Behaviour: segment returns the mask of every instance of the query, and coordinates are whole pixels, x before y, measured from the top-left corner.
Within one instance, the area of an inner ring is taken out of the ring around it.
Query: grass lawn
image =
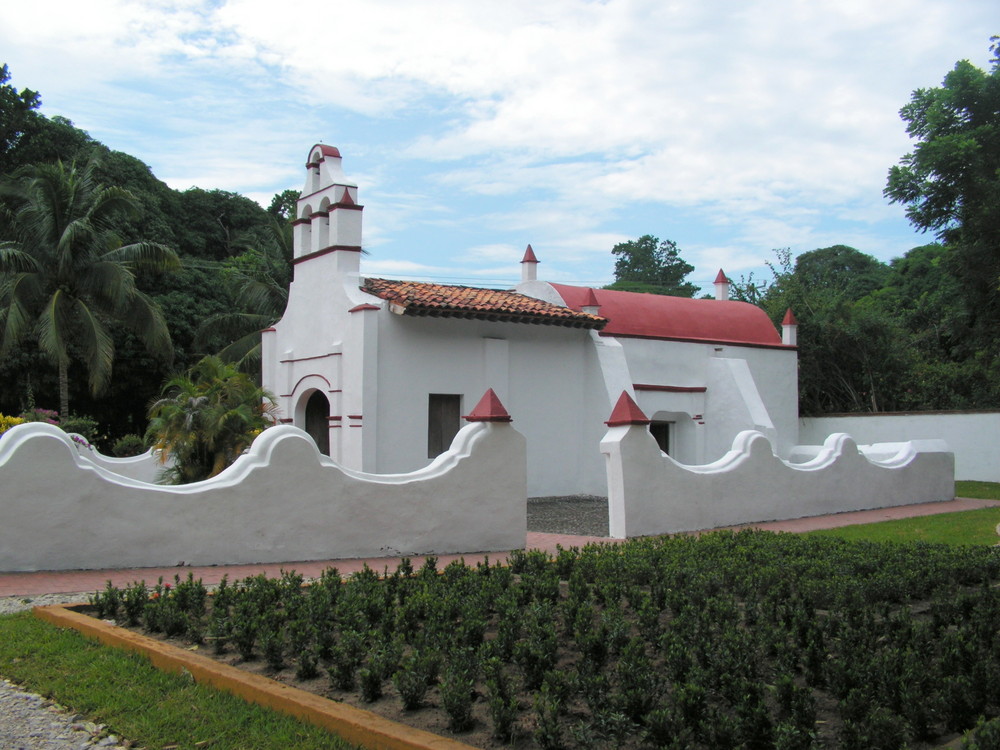
[[[210,688],[199,686],[182,676],[163,673],[138,656],[98,644],[73,631],[60,630],[24,612],[0,617],[0,675],[89,717],[94,722],[108,725],[108,731],[148,748],[175,746],[180,750],[205,747],[214,750],[285,750],[289,748],[312,750],[346,750],[352,746],[325,731]]]
[[[856,525],[806,532],[810,536],[835,537],[855,541],[870,541],[919,542],[953,544],[995,545],[1000,543],[996,528],[1000,521],[1000,507],[996,507],[868,524]]]
[[[1000,483],[980,481],[969,481],[956,481],[956,496],[968,498],[1000,500]]]
[[[996,528],[1000,521],[1000,507],[996,507],[875,523],[849,526],[808,532],[808,535],[828,536],[852,540],[941,543],[952,544],[997,545],[1000,541]],[[956,485],[956,496],[971,498],[1000,500],[1000,483],[969,481],[958,481]]]

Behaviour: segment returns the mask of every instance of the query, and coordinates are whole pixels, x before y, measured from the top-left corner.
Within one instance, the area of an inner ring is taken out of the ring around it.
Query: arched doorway
[[[325,455],[330,455],[329,434],[329,401],[321,391],[315,391],[309,396],[305,410],[305,431],[312,437],[320,452]]]

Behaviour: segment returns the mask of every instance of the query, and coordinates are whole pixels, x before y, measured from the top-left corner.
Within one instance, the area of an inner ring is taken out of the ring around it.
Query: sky
[[[682,258],[696,267],[688,278],[709,292],[720,267],[732,278],[768,279],[777,247],[795,254],[842,243],[886,261],[934,239],[911,229],[902,206],[889,204],[882,195],[888,170],[913,148],[898,113],[915,89],[938,86],[959,59],[988,68],[990,35],[1000,34],[1000,5],[994,0],[429,0],[383,0],[321,4],[290,0],[89,0],[0,3],[0,63],[8,63],[14,87],[40,91],[43,115],[63,115],[106,145],[139,158],[171,187],[233,190],[267,205],[274,193],[303,186],[308,149],[318,141],[338,147],[365,208],[363,274],[487,286],[509,286],[520,280],[520,261],[529,242],[539,259],[538,278],[593,287],[613,282],[615,244],[649,234],[676,242]]]

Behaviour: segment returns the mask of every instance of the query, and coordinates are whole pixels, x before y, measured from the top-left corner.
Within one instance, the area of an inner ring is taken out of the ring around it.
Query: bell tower
[[[347,179],[343,172],[341,155],[338,148],[319,143],[311,149],[306,166],[307,173],[306,181],[297,203],[296,218],[293,223],[293,263],[297,266],[306,261],[330,255],[334,266],[331,270],[342,273],[359,271],[362,237],[362,206],[357,203],[357,185]]]

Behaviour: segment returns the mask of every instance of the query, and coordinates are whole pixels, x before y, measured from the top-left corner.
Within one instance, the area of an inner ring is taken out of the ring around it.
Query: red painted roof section
[[[714,283],[718,284],[719,283],[730,283],[721,268],[720,269],[714,282]]]
[[[539,262],[536,257],[530,244],[528,244],[523,258],[521,262],[524,263],[528,262],[537,263]]]
[[[320,148],[321,152],[325,158],[327,156],[340,158],[341,154],[338,148],[329,145],[323,144],[317,144],[316,147]]]
[[[798,325],[797,321],[792,312],[791,308],[788,308],[782,322],[782,326],[793,326]]]
[[[488,389],[479,402],[469,415],[465,416],[464,419],[470,422],[511,422],[512,418],[507,411],[492,388]]]
[[[601,329],[606,323],[604,318],[549,303],[511,291],[436,284],[432,283],[367,278],[361,290],[392,302],[393,307],[402,308],[403,314],[417,316],[471,318],[498,321],[528,323],[594,329]]]
[[[604,423],[611,427],[630,425],[642,425],[649,424],[651,420],[645,415],[627,391],[623,391],[616,404],[609,419]]]
[[[352,313],[362,311],[374,310],[378,310],[382,309],[377,305],[373,304],[361,304],[349,309],[348,313]]]
[[[765,312],[756,306],[743,302],[724,300],[703,300],[660,295],[571,286],[553,283],[552,286],[571,309],[580,310],[587,303],[589,291],[593,293],[601,308],[601,316],[609,321],[602,331],[602,335],[643,337],[661,339],[782,347],[780,335]]]
[[[585,302],[584,301],[583,307],[598,307],[600,306],[593,289],[591,288],[587,290],[588,292]]]

